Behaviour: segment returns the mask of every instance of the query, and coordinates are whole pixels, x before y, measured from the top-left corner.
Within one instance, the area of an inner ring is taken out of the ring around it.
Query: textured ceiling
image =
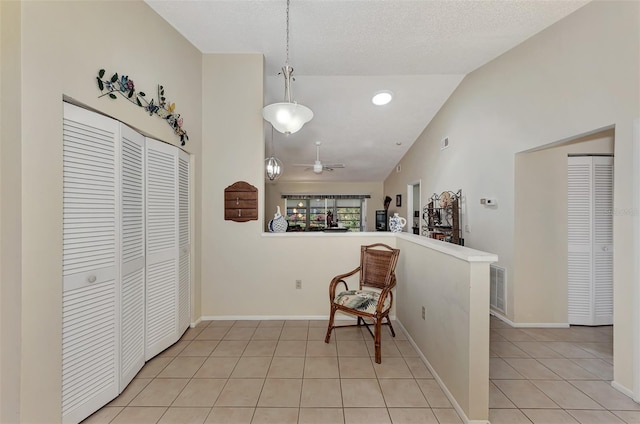
[[[297,133],[288,136],[275,132],[274,143],[277,156],[284,162],[283,181],[383,181],[444,103],[466,74],[481,66],[584,5],[587,1],[557,0],[454,1],[444,0],[292,0],[290,8],[290,60],[296,80],[292,85],[293,99],[313,110],[315,117]],[[285,61],[286,0],[145,0],[152,8],[204,53],[261,53],[265,55],[265,105],[283,100],[284,80],[277,75]],[[346,168],[318,175],[290,165],[294,163],[312,163],[315,158],[315,141],[322,141],[320,157],[324,163],[345,163]],[[379,90],[392,90],[395,99],[388,105],[376,108],[369,99]],[[266,154],[271,152],[271,127],[265,124]]]

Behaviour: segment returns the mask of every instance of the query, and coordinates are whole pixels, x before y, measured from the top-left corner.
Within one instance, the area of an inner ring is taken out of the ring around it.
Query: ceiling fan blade
[[[315,141],[316,149],[316,160],[314,164],[293,164],[290,166],[299,167],[305,167],[305,171],[311,170],[318,175],[321,174],[324,170],[331,171],[338,168],[345,168],[345,165],[341,163],[333,164],[322,164],[319,157],[319,153],[321,142],[319,141]]]

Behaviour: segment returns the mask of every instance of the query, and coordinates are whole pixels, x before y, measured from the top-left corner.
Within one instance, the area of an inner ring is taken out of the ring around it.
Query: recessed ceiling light
[[[389,91],[380,91],[375,94],[372,99],[372,103],[379,106],[388,104],[392,99],[393,97],[393,93]]]

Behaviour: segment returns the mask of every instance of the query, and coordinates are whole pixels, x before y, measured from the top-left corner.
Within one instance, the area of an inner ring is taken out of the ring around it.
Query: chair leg
[[[381,363],[381,319],[375,319],[374,329],[374,335],[375,357],[375,362],[379,364]]]
[[[331,306],[330,315],[327,332],[326,335],[325,339],[325,343],[329,343],[330,341],[331,334],[333,329],[334,320],[334,316],[337,309],[333,306]]]
[[[387,315],[386,319],[393,337],[397,336],[396,335],[390,320],[388,316]]]

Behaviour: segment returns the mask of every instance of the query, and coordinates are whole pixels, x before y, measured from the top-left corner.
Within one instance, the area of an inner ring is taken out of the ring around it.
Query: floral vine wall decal
[[[119,95],[138,106],[143,108],[148,112],[150,116],[155,115],[167,121],[174,131],[180,138],[181,144],[183,147],[188,139],[187,132],[182,128],[183,120],[179,114],[175,113],[175,104],[167,101],[164,93],[164,89],[162,85],[158,85],[158,100],[152,99],[148,101],[144,92],[135,90],[134,81],[125,75],[120,76],[115,72],[110,79],[104,79],[105,69],[100,69],[98,73],[97,80],[98,87],[103,94],[98,97],[108,96],[112,99],[117,99]]]

